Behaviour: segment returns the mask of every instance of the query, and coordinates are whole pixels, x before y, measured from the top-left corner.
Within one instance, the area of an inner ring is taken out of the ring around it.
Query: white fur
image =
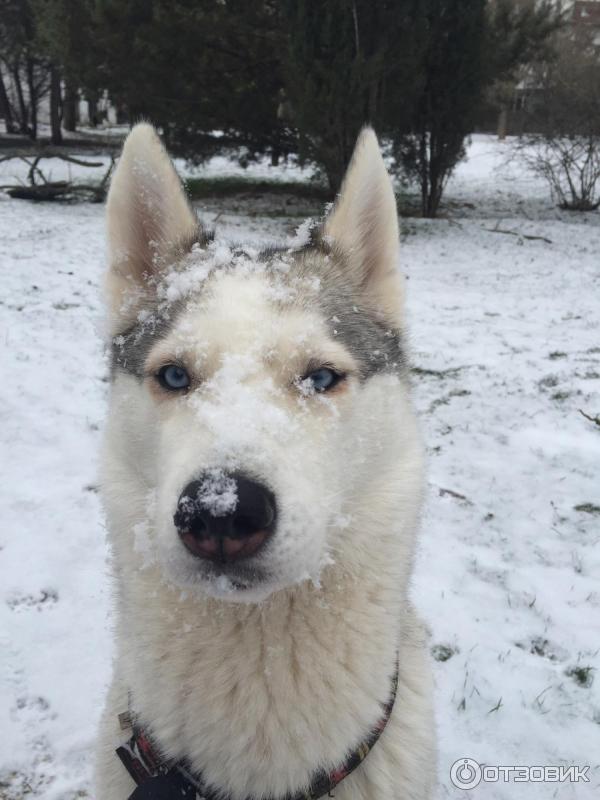
[[[135,787],[113,752],[124,737],[116,718],[130,703],[168,756],[183,757],[234,800],[280,796],[302,789],[319,768],[335,768],[369,734],[387,700],[398,654],[400,663],[398,695],[389,724],[365,762],[335,790],[339,800],[427,800],[434,781],[434,743],[429,672],[423,634],[407,596],[422,485],[422,448],[404,382],[393,375],[375,375],[362,384],[354,373],[353,355],[331,335],[312,304],[281,306],[281,293],[258,267],[218,273],[148,355],[149,365],[175,357],[185,360],[194,382],[186,397],[161,397],[146,380],[118,373],[112,391],[104,460],[103,490],[115,571],[117,657],[98,746],[96,798],[124,800]],[[278,527],[262,558],[266,579],[241,588],[207,575],[179,541],[172,520],[179,493],[196,474],[210,468],[241,469],[263,479],[277,495]],[[167,169],[165,155],[149,126],[133,131],[112,184],[108,210],[113,259],[109,292],[115,332],[133,317],[127,293],[146,297],[166,269],[166,256],[139,264],[136,248],[148,228],[145,209],[184,208],[181,191]],[[391,188],[372,132],[363,136],[327,232],[349,256],[351,269],[365,269],[364,289],[374,297],[395,272],[398,223],[389,214]],[[314,356],[342,364],[350,376],[343,391],[324,396],[307,394],[295,379]],[[169,211],[167,222],[152,216],[162,244],[186,237],[192,225],[184,209],[181,226]],[[393,297],[393,314],[400,315],[400,290]],[[370,217],[370,226],[358,224],[361,213]],[[147,270],[154,271],[156,280],[144,283]]]

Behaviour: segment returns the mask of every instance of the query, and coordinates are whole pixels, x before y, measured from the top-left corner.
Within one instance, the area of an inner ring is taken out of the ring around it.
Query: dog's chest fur
[[[388,630],[398,624],[386,611],[373,615],[373,604],[363,596],[358,609],[360,592],[338,589],[333,594],[308,586],[259,606],[227,607],[213,602],[189,604],[157,597],[161,619],[157,624],[151,604],[141,611],[155,620],[142,619],[131,643],[132,699],[134,710],[157,736],[162,746],[176,754],[185,753],[210,782],[240,796],[268,794],[278,797],[309,780],[318,763],[333,768],[342,763],[349,747],[356,747],[381,717],[381,701],[386,701],[395,659],[395,636]],[[139,654],[143,651],[149,657],[140,665]],[[348,624],[346,614],[352,615],[352,630]]]
[[[336,797],[360,798],[395,797],[396,787],[421,786],[432,781],[432,775],[413,775],[413,768],[393,774],[398,759],[412,766],[429,753],[429,684],[421,653],[422,635],[409,610],[400,615],[389,604],[392,586],[364,587],[355,579],[342,580],[331,592],[310,585],[260,606],[224,606],[210,600],[200,606],[167,589],[152,589],[151,570],[144,573],[148,601],[129,608],[127,630],[121,633],[121,703],[126,703],[125,685],[133,710],[161,744],[165,755],[186,756],[211,784],[220,787],[235,800],[263,796],[284,797],[290,788],[305,785],[313,776],[316,764],[331,768],[341,765],[352,749],[362,742],[381,716],[381,704],[387,700],[397,655],[401,664],[398,700],[389,725],[359,773],[345,780],[336,790]],[[371,794],[377,785],[386,786],[385,794]],[[427,723],[422,722],[423,704],[427,703]]]

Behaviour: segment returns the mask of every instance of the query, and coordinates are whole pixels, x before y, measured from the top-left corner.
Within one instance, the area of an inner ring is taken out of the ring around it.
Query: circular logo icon
[[[482,778],[482,770],[478,762],[470,758],[461,758],[452,765],[450,772],[450,778],[455,787],[460,789],[467,790],[474,788],[479,784]]]

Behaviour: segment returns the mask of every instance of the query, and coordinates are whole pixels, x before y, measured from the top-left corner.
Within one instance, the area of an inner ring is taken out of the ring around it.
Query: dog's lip
[[[235,538],[227,536],[209,536],[197,537],[190,531],[180,531],[179,535],[184,545],[194,556],[223,564],[233,562],[250,557],[260,549],[271,533],[267,528],[256,532],[249,536],[242,538]]]

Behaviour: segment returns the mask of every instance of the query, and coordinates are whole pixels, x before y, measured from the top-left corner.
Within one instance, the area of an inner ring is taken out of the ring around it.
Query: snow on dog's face
[[[366,462],[375,462],[392,447],[379,423],[397,392],[403,367],[400,337],[401,284],[397,267],[398,236],[395,201],[374,134],[368,129],[361,135],[339,199],[328,219],[299,246],[261,251],[209,241],[187,204],[175,172],[153,129],[141,124],[129,136],[112,183],[107,206],[111,260],[108,282],[112,319],[113,390],[105,489],[108,513],[116,516],[120,534],[136,551],[141,565],[156,564],[169,582],[233,600],[258,601],[274,591],[308,579],[317,580],[322,566],[342,551],[353,500],[363,489]]]

